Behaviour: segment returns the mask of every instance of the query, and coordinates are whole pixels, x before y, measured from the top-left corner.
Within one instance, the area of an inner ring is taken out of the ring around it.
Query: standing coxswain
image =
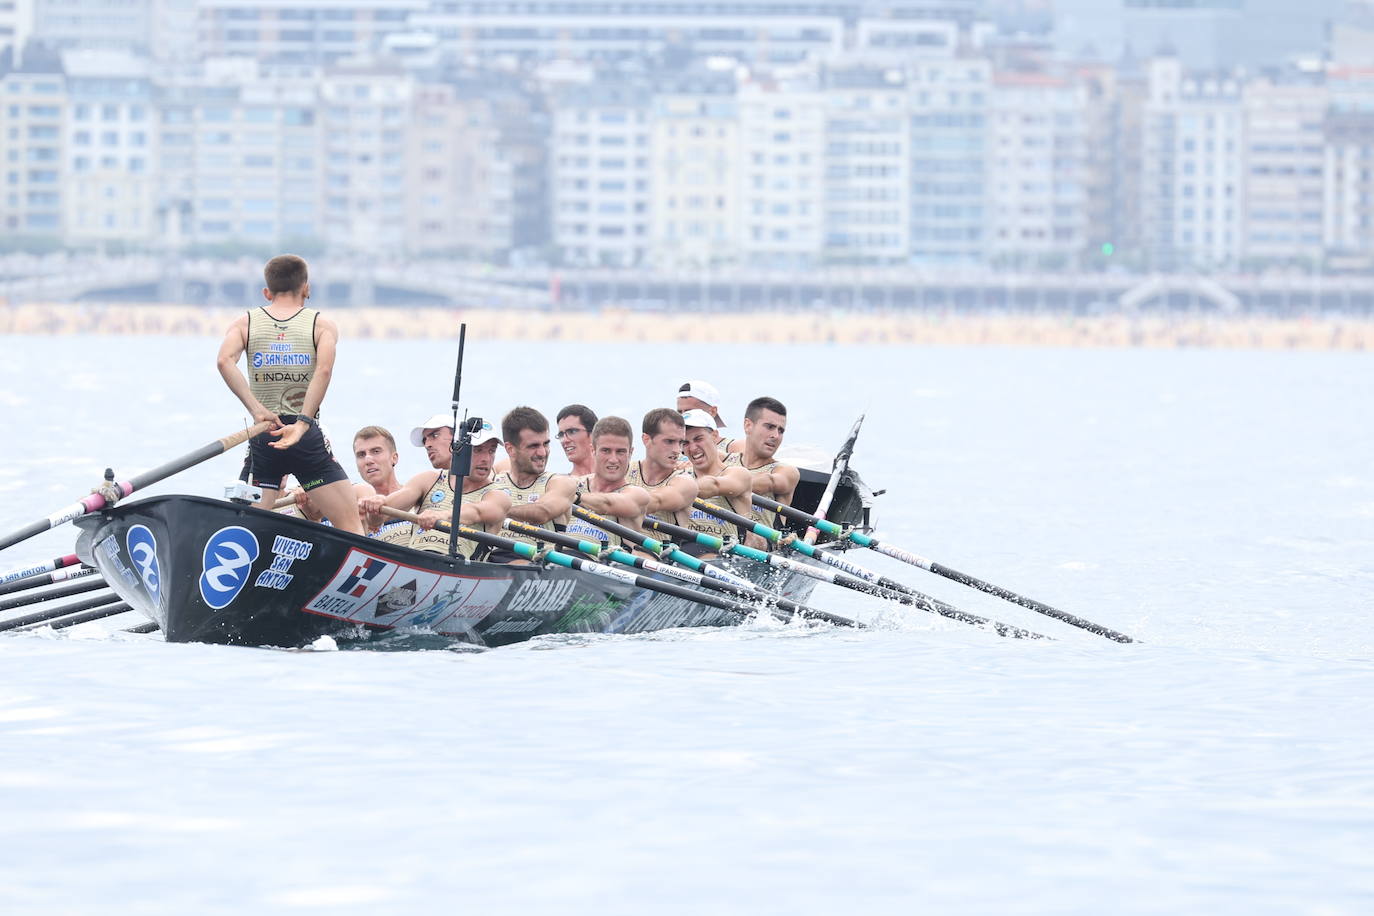
[[[294,475],[319,511],[341,530],[363,534],[353,490],[342,467],[335,459],[318,425],[319,411],[333,373],[339,331],[333,321],[305,305],[310,295],[307,262],[295,255],[279,255],[265,264],[263,296],[268,303],[237,318],[227,329],[217,356],[217,368],[228,387],[249,411],[255,423],[268,421],[273,427],[249,441],[249,455],[253,481],[263,492],[256,506],[271,510],[287,475]],[[250,377],[246,377],[237,364],[246,353]]]

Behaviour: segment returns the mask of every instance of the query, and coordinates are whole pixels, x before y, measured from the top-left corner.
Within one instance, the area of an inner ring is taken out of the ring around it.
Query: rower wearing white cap
[[[707,502],[743,515],[751,514],[752,475],[742,467],[726,467],[718,445],[720,440],[714,418],[704,410],[694,409],[683,413],[686,442],[685,452],[698,485],[698,496]],[[720,538],[727,544],[742,540],[749,546],[761,549],[766,545],[763,539],[751,532],[741,532],[737,526],[693,506],[688,512],[687,527]],[[702,545],[686,544],[681,549],[695,556],[711,555]]]
[[[719,413],[720,397],[718,389],[710,383],[703,380],[689,380],[681,385],[678,391],[676,407],[679,412],[684,412],[691,410],[702,410],[712,417],[719,437],[719,449],[724,453],[740,452],[744,444],[741,440],[724,436],[725,424]]]
[[[451,414],[439,413],[411,431],[410,440],[412,445],[424,447],[433,469],[421,472],[413,477],[401,488],[387,497],[373,497],[360,503],[365,512],[379,512],[382,505],[420,513],[420,519],[408,545],[414,549],[447,553],[450,534],[435,529],[437,521],[451,521],[454,493],[449,477],[454,434]],[[497,532],[512,502],[507,495],[494,487],[492,468],[500,438],[489,421],[481,419],[481,429],[473,434],[471,470],[463,480],[462,505],[459,518],[460,524],[490,532]],[[458,543],[458,554],[467,557],[472,555],[475,542],[461,538]]]

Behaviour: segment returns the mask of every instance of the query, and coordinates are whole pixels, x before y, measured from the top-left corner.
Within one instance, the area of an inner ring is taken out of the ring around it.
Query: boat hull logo
[[[216,610],[224,608],[237,597],[249,580],[252,563],[258,558],[260,551],[258,541],[252,532],[240,526],[229,526],[216,531],[207,541],[203,553],[203,571],[199,581],[200,594],[206,605]]]
[[[139,577],[147,593],[155,604],[160,603],[160,569],[157,556],[157,542],[150,529],[141,524],[135,524],[126,533],[126,546],[128,554],[137,569]]]

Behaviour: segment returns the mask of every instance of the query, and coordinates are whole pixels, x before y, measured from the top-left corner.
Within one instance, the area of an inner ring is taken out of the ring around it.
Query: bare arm
[[[792,498],[799,480],[799,471],[793,466],[779,464],[769,473],[757,473],[753,475],[753,492],[761,495],[770,496],[780,503],[790,504]]]
[[[682,475],[672,479],[668,485],[649,492],[650,500],[647,511],[653,513],[662,512],[674,512],[686,509],[698,495],[698,485],[696,480],[690,476]]]
[[[485,494],[481,500],[463,504],[460,511],[460,523],[469,526],[477,524],[498,528],[510,509],[512,504],[510,498],[503,492],[492,490]]]
[[[414,509],[424,495],[438,479],[439,472],[435,470],[426,470],[416,475],[400,488],[387,496],[374,495],[359,499],[359,512],[368,515],[378,515],[383,506],[410,511]]]
[[[229,327],[221,343],[217,357],[217,368],[227,386],[249,412],[255,422],[271,421],[275,428],[282,424],[275,413],[266,409],[252,393],[247,378],[239,368],[238,361],[247,348],[248,324],[248,315],[240,315]]]
[[[622,519],[641,517],[647,510],[650,498],[648,492],[639,487],[630,486],[614,493],[602,493],[591,491],[583,492],[581,496],[581,505],[593,512]]]
[[[545,524],[568,514],[576,488],[576,483],[573,478],[565,476],[556,476],[549,481],[545,492],[537,501],[512,507],[507,514],[512,519],[536,525]]]
[[[748,471],[741,467],[726,468],[719,476],[705,476],[697,479],[699,488],[698,497],[708,499],[717,496],[738,497],[752,492],[752,478]]]

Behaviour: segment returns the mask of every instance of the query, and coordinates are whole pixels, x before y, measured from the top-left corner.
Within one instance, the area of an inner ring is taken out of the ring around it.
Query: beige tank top
[[[264,407],[278,414],[299,414],[317,365],[314,332],[318,311],[304,306],[297,313],[285,320],[274,319],[263,307],[248,312],[249,322],[247,349],[250,391]]]
[[[724,467],[744,467],[752,474],[770,473],[783,462],[775,460],[766,463],[756,468],[744,466],[742,451],[728,455],[723,462]],[[769,527],[778,528],[777,521],[777,513],[772,510],[763,509],[751,503],[749,515],[757,522]]]
[[[417,507],[416,512],[437,511],[450,519],[453,509],[454,492],[449,482],[448,471],[441,471],[438,478]],[[447,554],[449,547],[449,532],[435,528],[427,531],[416,527],[408,546],[414,549]],[[461,495],[464,504],[479,502],[496,485],[494,480],[479,488]],[[457,543],[457,555],[470,559],[478,545],[472,540],[460,537]],[[486,524],[467,526],[479,531],[488,531]]]
[[[519,487],[514,481],[509,471],[496,476],[493,487],[511,498],[512,508],[537,502],[546,493],[548,485],[555,475],[552,471],[543,473],[528,487]],[[537,546],[537,541],[532,537],[504,529],[501,534],[509,539]],[[553,532],[560,529],[553,521],[537,526]]]
[[[650,492],[668,486],[676,477],[687,476],[693,476],[690,466],[676,469],[663,480],[657,484],[649,484],[644,479],[642,462],[636,462],[626,476],[626,484],[638,486]],[[687,512],[679,510],[675,512],[661,512],[655,514],[662,521],[681,526],[688,526]]]

